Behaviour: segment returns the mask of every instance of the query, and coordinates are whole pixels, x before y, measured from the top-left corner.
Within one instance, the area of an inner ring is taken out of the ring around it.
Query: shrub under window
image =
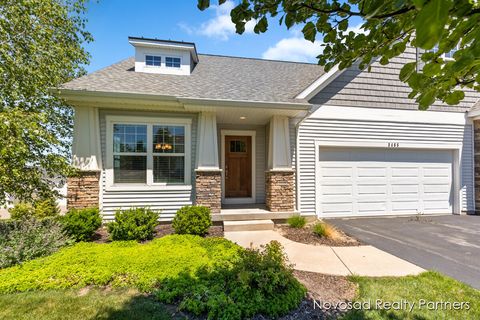
[[[130,209],[117,211],[115,215],[115,221],[107,224],[107,228],[112,240],[148,240],[153,238],[156,226],[160,223],[158,222],[159,216],[159,212],[154,211],[147,208],[134,208]]]
[[[65,231],[69,235],[76,241],[88,241],[92,238],[96,231],[101,225],[102,219],[97,208],[87,208],[85,209],[72,209],[67,212],[65,216],[63,216],[61,220]]]
[[[189,234],[202,236],[205,235],[212,224],[211,215],[210,209],[206,207],[200,206],[186,206],[181,208],[177,211],[172,223],[175,233],[180,234]]]

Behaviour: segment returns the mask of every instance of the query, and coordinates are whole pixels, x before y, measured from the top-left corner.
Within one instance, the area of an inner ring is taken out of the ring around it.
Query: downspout
[[[313,113],[312,108],[306,112],[305,116],[300,119],[295,125],[295,188],[295,210],[301,214],[300,209],[300,180],[299,175],[300,171],[299,160],[299,129],[302,123]]]

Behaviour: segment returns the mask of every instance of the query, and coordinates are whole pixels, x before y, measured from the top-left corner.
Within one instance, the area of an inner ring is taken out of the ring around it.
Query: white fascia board
[[[223,99],[211,99],[205,98],[185,97],[181,97],[176,99],[182,103],[196,105],[201,105],[213,107],[217,106],[226,107],[253,107],[273,109],[281,109],[304,110],[309,110],[313,106],[308,103],[299,103],[264,101],[235,100]]]
[[[303,91],[294,98],[299,99],[309,100],[329,84],[341,74],[343,73],[345,69],[339,71],[338,65],[335,65],[330,71],[326,73],[321,76],[314,82]]]
[[[267,101],[232,100],[226,99],[215,99],[188,97],[178,97],[169,95],[153,94],[148,94],[136,92],[117,92],[95,91],[83,90],[61,89],[51,89],[60,93],[60,96],[69,101],[91,101],[97,99],[122,99],[123,104],[129,102],[134,104],[139,101],[159,102],[163,101],[170,102],[175,102],[179,104],[185,104],[215,107],[249,107],[275,109],[300,110],[301,111],[310,110],[312,105],[308,103],[273,102]]]
[[[466,113],[467,112],[458,112],[410,110],[402,109],[380,108],[352,107],[326,105],[321,105],[318,109],[309,116],[309,118],[341,120],[371,121],[398,122],[436,124],[441,124],[464,125],[470,122]]]

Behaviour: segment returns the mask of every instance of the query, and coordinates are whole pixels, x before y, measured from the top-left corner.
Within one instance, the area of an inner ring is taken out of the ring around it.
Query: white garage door
[[[318,171],[316,175],[317,183],[316,196],[319,216],[347,216],[431,213],[452,213],[452,151],[403,150],[355,148],[326,148],[320,147]]]

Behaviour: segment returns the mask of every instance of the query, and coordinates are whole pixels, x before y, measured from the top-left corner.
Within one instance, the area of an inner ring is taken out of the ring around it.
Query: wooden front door
[[[225,136],[225,198],[247,198],[252,197],[252,157],[251,136]]]

